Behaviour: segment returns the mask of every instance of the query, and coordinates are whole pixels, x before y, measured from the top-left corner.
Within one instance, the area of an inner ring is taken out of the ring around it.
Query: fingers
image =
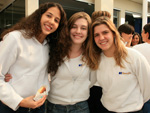
[[[12,80],[12,76],[10,74],[6,74],[4,80],[6,81],[4,82],[9,82],[10,80],[11,78]]]
[[[4,81],[5,79],[5,82],[9,82],[11,78],[12,80],[12,77],[11,77],[5,77]]]
[[[44,104],[45,101],[47,96],[45,96],[47,95],[43,96],[40,100],[36,101],[33,100],[34,96],[27,97],[22,100],[19,104],[19,106],[27,108],[31,108],[34,109],[38,107],[39,107]]]
[[[31,97],[33,102],[34,102],[33,106],[30,108],[34,109],[39,107],[43,105],[47,97],[47,95],[44,95],[40,100],[36,101],[33,100],[34,96],[32,97]]]
[[[41,99],[37,101],[37,106],[39,107],[44,104],[44,103],[46,99],[47,95],[44,95]]]

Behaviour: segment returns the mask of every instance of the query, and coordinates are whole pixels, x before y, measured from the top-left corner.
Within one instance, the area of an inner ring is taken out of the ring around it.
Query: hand
[[[128,41],[126,45],[128,47],[132,46],[131,45],[132,40],[132,36],[130,36]]]
[[[33,100],[34,96],[31,96],[23,99],[19,104],[20,107],[30,108],[34,109],[38,107],[39,107],[44,104],[45,101],[47,96],[45,96],[47,95],[43,96],[40,100],[36,101]]]
[[[9,79],[13,79],[12,78],[11,74],[6,74],[4,80],[6,81],[4,82],[9,82],[11,80]]]

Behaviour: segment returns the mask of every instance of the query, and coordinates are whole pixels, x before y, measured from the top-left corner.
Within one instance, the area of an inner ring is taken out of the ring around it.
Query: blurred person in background
[[[131,46],[134,46],[138,44],[142,43],[142,39],[140,35],[138,34],[140,33],[134,32],[132,39]]]
[[[137,50],[144,55],[147,60],[150,66],[150,23],[149,23],[145,25],[144,25],[141,35],[144,43],[133,46],[134,47],[132,48]],[[148,101],[144,104],[144,105],[143,109],[144,113],[150,113],[150,100]]]
[[[134,33],[134,27],[129,24],[123,24],[119,26],[118,29],[119,32],[122,38],[122,40],[126,46],[126,47],[130,47],[131,45],[132,38]]]

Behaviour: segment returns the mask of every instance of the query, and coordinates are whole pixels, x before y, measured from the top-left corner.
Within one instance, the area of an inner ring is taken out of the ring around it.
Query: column
[[[114,0],[95,0],[95,11],[102,10],[108,11],[111,15],[111,19],[113,22],[113,9],[114,5],[112,4],[114,4]]]
[[[119,25],[126,23],[125,22],[125,10],[123,9],[120,10],[119,18],[120,20],[119,21]]]
[[[147,0],[143,0],[143,4],[142,17],[142,29],[144,25],[147,24],[147,18],[148,6],[148,1]]]
[[[25,0],[25,16],[29,16],[31,14],[37,9],[39,8],[39,0]]]

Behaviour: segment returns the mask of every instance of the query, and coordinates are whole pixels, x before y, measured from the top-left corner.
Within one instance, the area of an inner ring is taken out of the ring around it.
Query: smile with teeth
[[[45,27],[47,30],[51,30],[53,28],[47,25],[45,25]]]
[[[108,42],[102,42],[99,44],[103,45],[107,43]]]
[[[78,35],[74,35],[74,38],[78,39],[82,37]]]

